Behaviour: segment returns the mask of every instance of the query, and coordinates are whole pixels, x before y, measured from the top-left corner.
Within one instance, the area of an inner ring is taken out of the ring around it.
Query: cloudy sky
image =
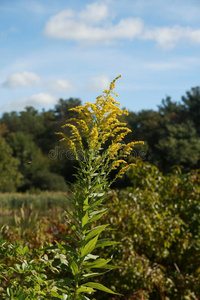
[[[96,97],[108,86],[110,81],[120,74],[122,74],[116,85],[116,91],[119,95],[118,101],[125,107],[133,111],[138,111],[142,109],[157,109],[157,107],[166,96],[171,96],[173,100],[179,101],[186,91],[200,84],[200,0],[102,0],[96,1],[78,0],[0,0],[0,114],[14,110],[19,111],[23,110],[25,106],[33,106],[39,110],[53,108],[60,98],[79,97],[83,102],[88,101],[94,102]]]

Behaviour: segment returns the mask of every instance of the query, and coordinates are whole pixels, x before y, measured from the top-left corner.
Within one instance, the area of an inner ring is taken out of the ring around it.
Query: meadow
[[[103,95],[96,98],[96,103],[87,103],[71,107],[68,111],[74,113],[62,126],[62,131],[56,132],[65,144],[65,148],[71,151],[74,161],[49,161],[33,141],[31,135],[27,135],[20,131],[9,134],[5,126],[0,127],[0,134],[6,137],[0,139],[1,157],[0,166],[2,171],[0,185],[0,213],[1,219],[0,246],[0,299],[5,300],[104,300],[121,299],[132,300],[198,300],[200,295],[200,172],[198,168],[188,170],[188,163],[192,160],[194,166],[199,164],[194,156],[186,156],[184,150],[180,156],[186,164],[182,167],[173,167],[172,173],[162,172],[157,166],[146,161],[132,156],[133,147],[145,144],[141,141],[124,140],[125,136],[132,131],[123,120],[124,115],[128,116],[128,110],[119,108],[120,104],[113,99],[117,95],[113,90],[118,76],[111,82],[109,90],[105,90]],[[158,154],[157,150],[168,149],[172,139],[171,134],[169,139],[159,140],[155,150],[156,160],[163,156]],[[37,113],[30,107],[28,116],[34,117],[37,125]],[[179,148],[185,138],[181,134],[181,139],[173,145]],[[74,179],[67,183],[63,176],[70,174]],[[49,121],[54,120],[50,111],[47,115]],[[183,132],[179,125],[173,133]],[[162,166],[168,165],[169,155]],[[14,121],[19,120],[17,115],[13,113]],[[42,129],[38,126],[38,138]],[[62,173],[65,169],[70,173]],[[31,126],[25,127],[32,131]],[[55,173],[59,168],[60,174]]]
[[[66,197],[67,193],[61,192],[45,191],[43,192],[41,191],[36,194],[26,193],[0,193],[0,225],[8,224],[13,224],[14,220],[15,220],[14,215],[19,216],[23,208],[26,216],[30,215],[34,211],[35,215],[37,213],[39,217],[46,215],[50,215],[55,217],[58,216],[57,210],[62,210],[67,207],[67,202]]]
[[[137,165],[127,172],[126,179],[130,181],[130,186],[125,189],[110,189],[105,200],[106,205],[109,209],[109,213],[104,216],[98,225],[110,224],[113,230],[101,234],[104,239],[110,238],[121,243],[108,248],[96,249],[94,253],[105,258],[113,257],[113,264],[120,267],[115,270],[101,274],[98,281],[124,296],[114,296],[98,291],[92,299],[159,299],[183,299],[198,300],[200,295],[200,287],[199,283],[200,277],[200,237],[199,233],[200,225],[200,175],[198,170],[183,174],[178,167],[173,173],[165,176],[154,166],[138,160]],[[63,210],[68,206],[67,194],[62,192],[43,192],[38,194],[1,194],[1,215],[6,210],[8,218],[2,230],[2,237],[9,242],[17,241],[22,247],[28,247],[30,256],[35,259],[35,249],[62,242],[64,236],[72,236],[72,231],[65,218],[67,213]],[[47,276],[52,277],[52,271],[45,266]],[[9,281],[3,282],[4,289],[9,287]],[[16,263],[15,259],[11,256],[12,264]]]

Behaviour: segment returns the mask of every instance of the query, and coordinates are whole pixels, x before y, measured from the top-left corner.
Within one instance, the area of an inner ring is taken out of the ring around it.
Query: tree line
[[[39,111],[31,106],[27,106],[24,111],[17,112],[13,111],[9,113],[5,112],[0,119],[0,192],[20,191],[24,192],[28,190],[32,191],[43,190],[66,190],[67,184],[72,182],[76,179],[73,174],[76,172],[76,161],[71,152],[66,145],[59,143],[59,137],[54,133],[60,131],[61,126],[65,124],[65,120],[75,116],[73,111],[68,110],[82,104],[80,99],[76,98],[67,99],[60,99],[53,109]],[[200,87],[194,87],[182,97],[180,101],[173,101],[169,96],[162,100],[157,110],[142,110],[138,112],[129,111],[129,115],[123,117],[123,121],[127,123],[129,127],[132,131],[127,138],[125,142],[141,140],[145,142],[144,146],[136,146],[130,158],[133,160],[139,157],[144,161],[147,161],[159,168],[160,171],[165,174],[172,172],[174,166],[182,166],[182,172],[187,172],[191,170],[200,168]],[[127,186],[129,181],[125,180],[118,183],[122,187]],[[69,129],[65,129],[67,135]]]

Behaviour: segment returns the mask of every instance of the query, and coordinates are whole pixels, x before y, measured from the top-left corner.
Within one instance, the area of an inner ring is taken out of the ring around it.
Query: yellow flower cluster
[[[84,105],[69,109],[78,113],[78,118],[70,118],[62,128],[67,127],[71,127],[71,136],[69,139],[61,132],[56,133],[62,135],[62,141],[65,140],[77,156],[77,150],[80,149],[84,150],[83,143],[83,137],[86,141],[88,150],[92,153],[99,156],[100,150],[101,149],[105,148],[105,143],[109,142],[110,144],[104,152],[104,156],[102,156],[109,171],[113,170],[122,165],[127,164],[125,160],[120,160],[120,156],[124,158],[131,154],[132,149],[136,143],[144,143],[142,142],[132,142],[124,146],[123,139],[131,130],[126,127],[126,123],[119,122],[119,117],[124,114],[128,116],[128,111],[119,107],[120,103],[114,100],[113,95],[118,96],[113,90],[115,87],[116,80],[122,76],[120,75],[111,82],[109,89],[104,90],[103,95],[97,97],[95,104],[87,102]],[[128,164],[121,169],[117,175],[117,177],[121,177],[127,169]],[[72,126],[71,122],[77,124]]]

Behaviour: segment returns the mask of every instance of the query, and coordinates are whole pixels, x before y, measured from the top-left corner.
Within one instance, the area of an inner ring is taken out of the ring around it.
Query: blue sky
[[[53,108],[60,98],[78,97],[84,102],[94,102],[96,97],[108,86],[110,81],[120,74],[122,74],[116,85],[116,91],[119,95],[118,100],[123,107],[135,112],[145,109],[157,109],[157,107],[166,96],[171,96],[173,101],[179,101],[184,94],[193,87],[200,85],[200,0],[102,0],[98,1],[80,0],[17,0],[0,0],[0,9],[0,114],[14,110],[19,111],[23,110],[25,106],[34,106],[37,110]]]

